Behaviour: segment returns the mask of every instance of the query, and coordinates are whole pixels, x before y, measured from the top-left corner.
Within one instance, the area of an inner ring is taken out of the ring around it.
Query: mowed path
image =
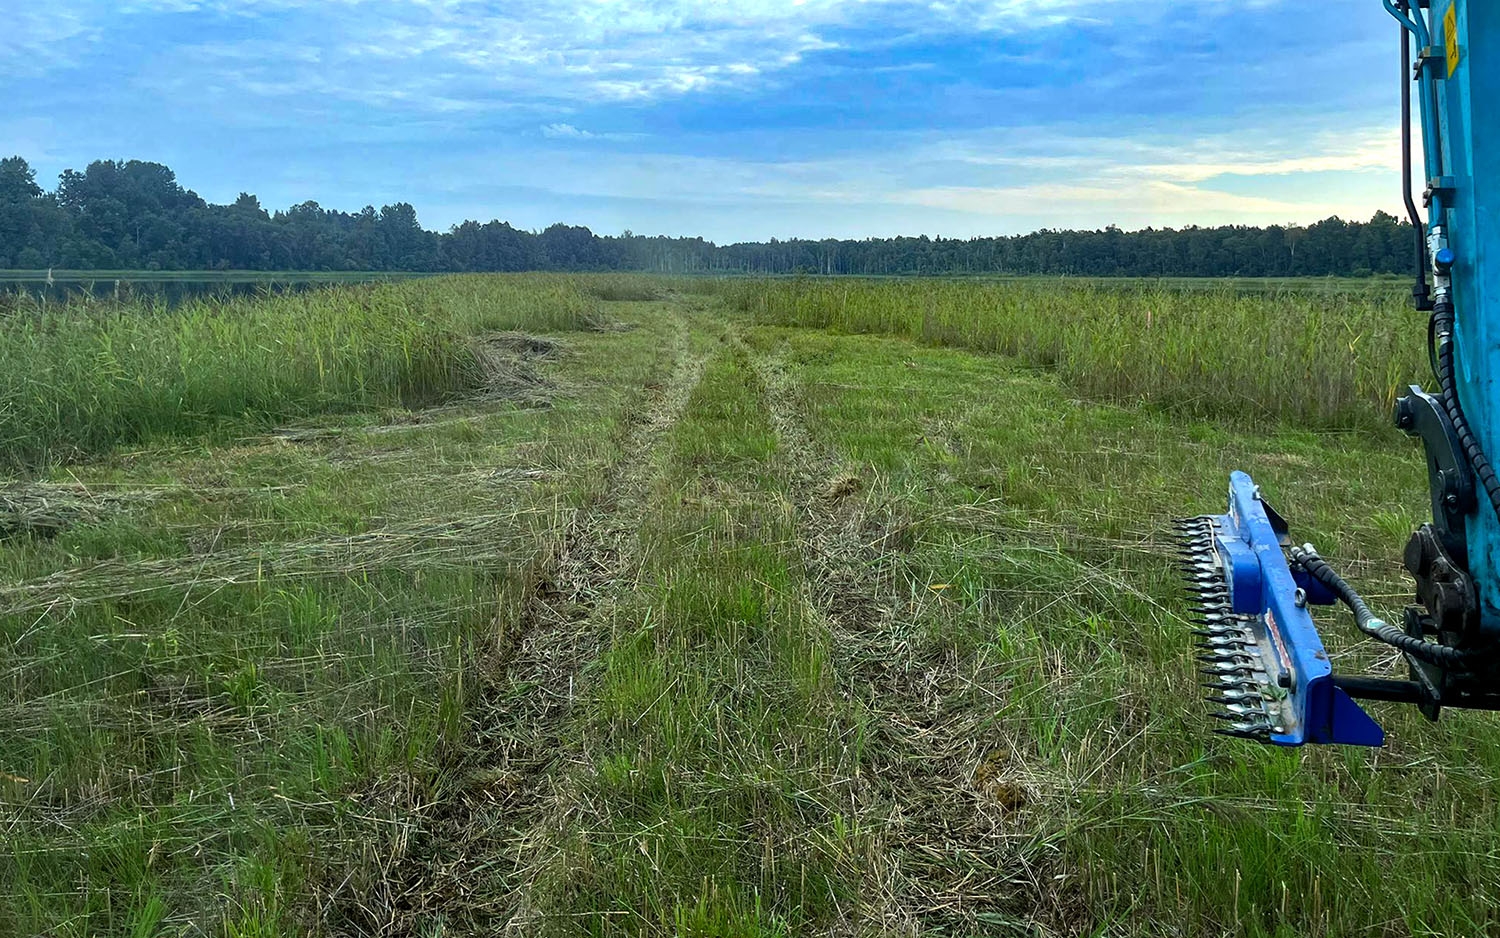
[[[919,934],[945,922],[1034,921],[1041,888],[1009,848],[1005,821],[1009,798],[973,797],[974,717],[943,718],[934,693],[959,679],[954,659],[919,660],[911,644],[911,609],[892,559],[890,510],[871,491],[874,475],[845,464],[804,425],[800,392],[780,356],[746,343],[740,327],[701,313],[676,316],[671,377],[635,426],[598,492],[539,570],[513,631],[504,634],[478,700],[471,707],[461,767],[423,836],[380,897],[389,931],[416,934],[576,933],[667,934]]]
[[[438,899],[407,920],[412,933],[677,935],[1075,935],[1119,921],[1122,934],[1160,934],[1193,922],[1212,931],[1260,933],[1290,921],[1309,931],[1372,921],[1373,907],[1420,909],[1421,897],[1379,898],[1332,838],[1306,835],[1307,812],[1336,818],[1346,835],[1374,845],[1422,823],[1358,811],[1340,792],[1368,783],[1379,762],[1329,752],[1267,753],[1210,737],[1162,529],[1174,513],[1211,506],[1231,467],[1264,476],[1312,532],[1340,529],[1343,509],[1308,479],[1334,478],[1365,493],[1383,485],[1390,512],[1421,485],[1400,454],[1353,435],[1330,442],[1298,431],[1220,428],[1074,397],[1055,380],[999,358],[881,338],[763,327],[678,299],[684,365],[621,465],[612,493],[565,542],[564,556],[595,559],[548,575],[509,673],[475,712],[476,785],[461,797],[446,863],[422,868]],[[1425,743],[1427,730],[1395,717],[1395,754]],[[1396,583],[1394,565],[1365,564],[1362,576]],[[1459,786],[1473,793],[1487,783],[1476,774]]]
[[[363,925],[382,932],[424,934],[436,926],[452,933],[492,934],[522,921],[538,852],[546,847],[546,821],[579,757],[570,737],[574,709],[587,695],[587,675],[609,640],[609,620],[618,602],[639,584],[641,559],[635,541],[667,439],[701,379],[707,355],[704,336],[691,328],[679,310],[665,314],[665,359],[660,380],[651,382],[641,406],[627,414],[616,432],[621,438],[615,456],[588,485],[585,502],[553,539],[531,574],[511,616],[497,615],[494,645],[480,669],[482,688],[467,708],[465,738],[448,771],[448,783],[418,842],[370,896],[361,897]]]

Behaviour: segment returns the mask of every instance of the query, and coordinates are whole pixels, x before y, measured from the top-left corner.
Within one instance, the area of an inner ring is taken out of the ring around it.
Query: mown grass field
[[[1210,735],[1164,529],[1169,518],[1216,508],[1232,468],[1250,470],[1286,516],[1388,611],[1406,601],[1397,558],[1428,500],[1420,452],[1383,423],[1394,386],[1422,375],[1422,328],[1397,292],[1167,291],[1144,285],[471,277],[356,287],[166,310],[101,306],[15,313],[0,326],[0,419],[12,481],[0,493],[0,934],[155,935],[1482,935],[1500,930],[1500,736],[1493,715],[1450,713],[1435,727],[1393,706],[1379,711],[1391,737],[1385,750],[1275,751]],[[1397,674],[1397,662],[1349,639],[1352,627],[1330,615],[1324,628],[1339,667]]]

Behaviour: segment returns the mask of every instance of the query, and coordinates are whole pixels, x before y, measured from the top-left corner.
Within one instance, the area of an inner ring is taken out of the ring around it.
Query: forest
[[[0,160],[0,269],[518,272],[523,271],[636,271],[660,273],[915,275],[970,274],[1160,277],[1224,277],[1367,276],[1410,271],[1414,251],[1411,226],[1382,211],[1366,222],[1330,218],[1310,225],[1123,230],[1113,226],[1093,231],[1042,230],[1028,234],[964,239],[906,237],[853,240],[777,240],[719,245],[701,238],[635,235],[600,236],[586,227],[558,223],[540,231],[521,230],[504,221],[466,221],[440,233],[423,229],[413,206],[404,202],[350,213],[306,201],[283,210],[267,210],[253,194],[243,193],[231,204],[211,204],[179,183],[172,169],[156,162],[103,160],[61,174],[54,190],[43,189],[28,161],[19,156]]]

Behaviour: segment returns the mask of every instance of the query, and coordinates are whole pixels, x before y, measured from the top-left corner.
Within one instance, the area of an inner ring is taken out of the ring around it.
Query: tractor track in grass
[[[832,635],[836,677],[850,698],[861,702],[871,719],[867,761],[857,788],[860,822],[879,832],[884,869],[871,869],[868,915],[888,934],[979,933],[1000,924],[1030,934],[1041,923],[1061,918],[1050,870],[1040,868],[1023,848],[1031,838],[1015,821],[1027,798],[1023,787],[1006,780],[1007,746],[988,729],[992,709],[966,705],[978,696],[972,666],[952,651],[924,647],[909,584],[901,575],[900,543],[905,525],[897,503],[815,437],[806,424],[799,386],[779,356],[752,351],[750,357],[763,389],[765,407],[786,454],[790,490],[797,511],[810,600]]]
[[[413,935],[493,935],[512,928],[524,907],[533,855],[546,837],[545,822],[573,750],[567,728],[589,666],[603,652],[610,612],[617,598],[637,580],[641,561],[632,548],[661,443],[680,418],[703,373],[708,355],[693,352],[688,322],[674,310],[673,363],[665,383],[648,389],[648,403],[623,432],[617,461],[606,469],[587,502],[553,538],[527,576],[525,594],[501,601],[494,645],[477,667],[481,686],[466,706],[464,744],[448,766],[445,789],[404,856],[393,858],[372,891],[342,903],[348,934]]]

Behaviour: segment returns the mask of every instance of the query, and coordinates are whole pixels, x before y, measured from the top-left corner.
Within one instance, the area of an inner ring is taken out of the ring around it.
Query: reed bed
[[[253,428],[299,416],[436,402],[470,390],[484,380],[484,368],[470,337],[479,332],[522,328],[543,331],[577,329],[595,321],[598,301],[561,277],[454,277],[408,283],[333,287],[317,291],[191,302],[173,309],[159,303],[85,301],[63,305],[21,305],[0,321],[0,461],[13,469],[36,467],[159,437]]]
[[[928,280],[893,282],[845,280],[737,281],[722,285],[733,305],[762,323],[819,327],[852,334],[895,334],[934,344],[1002,353],[1058,373],[1083,395],[1115,401],[1142,401],[1193,416],[1272,418],[1317,428],[1386,427],[1398,390],[1427,376],[1423,315],[1408,307],[1398,289],[1333,291],[1289,289],[1250,293],[1224,288],[1191,291],[1141,284],[1060,283],[1053,281],[959,282]]]

